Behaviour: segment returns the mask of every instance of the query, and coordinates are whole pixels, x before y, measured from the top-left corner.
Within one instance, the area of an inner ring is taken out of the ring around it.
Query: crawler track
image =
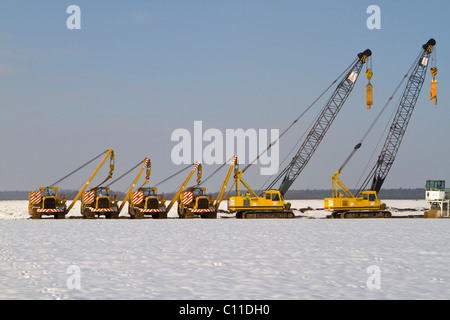
[[[240,211],[236,213],[236,218],[239,219],[290,219],[295,218],[294,212],[290,211],[282,211],[260,210],[250,210],[248,211]]]
[[[390,211],[386,211],[382,210],[384,211],[351,211],[333,212],[329,217],[329,218],[334,219],[349,219],[370,218],[392,218],[392,214]]]

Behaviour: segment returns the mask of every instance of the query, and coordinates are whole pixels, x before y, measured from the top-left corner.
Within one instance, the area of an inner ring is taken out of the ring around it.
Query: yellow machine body
[[[241,210],[258,209],[281,210],[285,210],[285,203],[283,198],[278,190],[269,190],[264,192],[262,197],[256,196],[248,192],[239,196],[233,196],[229,198],[228,203],[228,210],[234,212]]]
[[[386,206],[378,197],[377,193],[374,191],[363,191],[357,194],[361,196],[357,197],[344,197],[342,193],[338,197],[328,198],[324,198],[324,206],[325,210],[330,211],[336,211],[359,210],[385,210]]]

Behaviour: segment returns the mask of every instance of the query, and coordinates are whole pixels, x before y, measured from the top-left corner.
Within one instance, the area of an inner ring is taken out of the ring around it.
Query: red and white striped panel
[[[29,202],[32,204],[38,204],[41,200],[41,195],[40,191],[36,191],[38,192],[31,192],[29,195]]]
[[[192,209],[191,212],[196,213],[212,212],[216,211],[214,210],[216,209]]]
[[[236,162],[237,158],[236,154],[234,157],[233,155],[233,159],[231,165],[234,165]]]
[[[142,203],[143,199],[143,192],[135,192],[132,199],[132,204],[138,204]]]
[[[116,209],[112,208],[98,208],[98,209],[87,207],[89,208],[91,212],[113,212],[117,211]]]
[[[83,194],[83,202],[87,204],[91,204],[94,200],[94,191],[88,191]]]
[[[165,210],[163,209],[141,209],[140,211],[144,213],[148,213],[161,212],[165,212]]]
[[[196,162],[194,167],[194,171],[197,170],[197,169],[200,164],[200,162]]]
[[[191,192],[185,192],[183,195],[182,199],[182,203],[185,205],[186,205],[190,204],[193,200],[193,193]]]
[[[64,212],[64,209],[37,209],[37,212],[40,213],[59,213]]]

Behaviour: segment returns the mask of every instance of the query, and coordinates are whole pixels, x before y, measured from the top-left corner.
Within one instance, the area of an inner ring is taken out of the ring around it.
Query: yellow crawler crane
[[[48,187],[39,187],[39,191],[34,191],[29,193],[29,198],[28,211],[32,219],[40,219],[44,215],[53,215],[55,219],[64,219],[67,211],[66,201],[65,196],[58,198],[58,187]]]
[[[114,170],[114,163],[115,157],[112,148],[105,151],[106,155],[84,185],[83,187],[75,198],[70,207],[71,208],[77,199],[82,195],[80,211],[84,218],[93,218],[96,216],[105,215],[106,218],[118,218],[118,201],[117,197],[111,197],[109,187],[100,186],[111,178]],[[89,184],[108,158],[110,158],[110,164],[109,173],[106,179],[97,186],[92,188],[89,191],[83,192]]]
[[[386,205],[379,200],[378,194],[393,164],[398,151],[424,82],[429,61],[433,48],[437,42],[431,38],[427,43],[422,46],[422,50],[418,57],[413,63],[410,70],[412,70],[405,87],[383,147],[376,163],[358,191],[356,198],[338,178],[344,167],[356,151],[361,147],[362,143],[393,97],[391,96],[379,115],[371,125],[360,142],[354,148],[352,152],[338,171],[332,176],[333,194],[331,198],[324,198],[324,204],[325,210],[332,211],[330,218],[389,218],[393,215],[386,209]],[[339,186],[345,194],[338,192]],[[366,188],[369,183],[371,183],[370,188]],[[401,84],[408,74],[403,77]],[[394,93],[398,90],[398,86]]]

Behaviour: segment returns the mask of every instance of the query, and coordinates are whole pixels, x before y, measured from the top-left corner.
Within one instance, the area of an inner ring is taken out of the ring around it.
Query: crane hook
[[[431,81],[431,87],[430,96],[430,100],[433,100],[435,106],[436,104],[437,106],[437,81],[435,78],[437,74],[437,67],[434,67],[430,69],[433,78]]]
[[[367,105],[367,109],[370,109],[372,104],[373,104],[373,87],[370,81],[372,77],[373,73],[371,68],[368,68],[366,72],[366,76],[368,80],[368,83],[366,87]]]

